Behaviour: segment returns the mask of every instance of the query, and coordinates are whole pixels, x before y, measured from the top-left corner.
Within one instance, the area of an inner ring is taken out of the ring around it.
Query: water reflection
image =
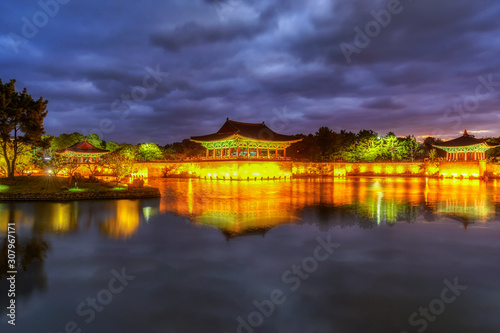
[[[245,182],[159,179],[151,181],[152,185],[161,187],[163,199],[146,201],[126,200],[93,202],[37,203],[0,203],[0,226],[2,233],[6,230],[9,219],[15,221],[20,228],[32,230],[38,234],[62,234],[86,230],[97,224],[100,233],[110,238],[123,239],[132,237],[141,226],[156,215],[172,213],[188,218],[194,224],[219,228],[227,238],[251,234],[264,234],[269,229],[281,224],[308,223],[307,214],[317,214],[321,229],[355,224],[363,228],[369,228],[383,224],[393,224],[399,221],[413,222],[419,219],[430,222],[442,218],[456,219],[466,226],[471,223],[488,221],[496,219],[496,208],[500,198],[497,193],[499,183],[470,180],[403,178],[352,178],[346,179]]]
[[[127,238],[133,235],[139,227],[140,221],[140,202],[137,200],[120,200],[116,202],[115,209],[107,212],[104,222],[100,224],[100,229],[104,234],[113,238]]]
[[[51,245],[44,238],[43,231],[39,224],[34,221],[30,215],[21,210],[17,210],[14,203],[0,204],[0,224],[1,228],[0,253],[0,290],[8,290],[7,281],[3,278],[8,271],[20,271],[16,278],[16,299],[28,299],[35,292],[44,292],[47,284],[47,280],[44,263]],[[15,235],[15,243],[16,263],[17,267],[12,267],[8,262],[9,256],[7,227],[9,223],[14,223],[20,221],[30,226],[28,232],[20,232]],[[9,305],[6,296],[0,299],[0,308],[4,309]]]
[[[228,331],[226,327],[235,327],[235,317],[248,313],[253,299],[264,299],[272,288],[283,287],[278,281],[285,271],[308,256],[317,236],[329,235],[342,243],[343,250],[318,270],[313,279],[289,299],[280,312],[291,317],[272,317],[268,323],[291,323],[288,332],[307,331],[306,325],[314,322],[329,328],[320,332],[334,331],[332,321],[337,327],[367,326],[355,331],[400,331],[407,326],[408,315],[433,298],[444,277],[460,276],[460,281],[475,284],[466,297],[478,297],[462,304],[480,304],[498,312],[494,282],[499,270],[495,256],[498,249],[498,223],[484,223],[495,219],[499,201],[497,181],[492,182],[406,178],[352,178],[348,179],[246,182],[158,179],[150,183],[162,189],[162,199],[106,201],[0,203],[0,258],[6,258],[6,232],[9,221],[15,221],[18,232],[18,298],[31,300],[20,304],[20,313],[30,313],[30,320],[22,320],[24,331],[55,331],[74,318],[86,326],[81,317],[75,317],[75,306],[108,285],[110,270],[124,267],[139,278],[88,329],[94,332],[139,331],[145,327],[152,332],[166,332],[169,328],[197,322],[210,327],[209,331]],[[469,318],[470,311],[457,304],[446,313],[457,314],[454,318]],[[387,329],[391,322],[386,316],[392,311],[403,327]],[[0,314],[5,313],[7,297],[0,298]],[[471,224],[482,227],[465,232],[460,229]],[[131,304],[151,304],[150,308],[135,309]],[[6,279],[0,279],[0,290],[6,290]],[[0,260],[0,274],[6,271],[5,262]],[[185,218],[189,224],[180,223],[173,215]],[[265,238],[255,237],[231,238],[249,235],[265,235]],[[223,236],[204,227],[220,229]],[[211,324],[206,324],[209,318],[218,318]],[[359,321],[359,312],[368,320]],[[327,234],[321,233],[332,228],[338,228]],[[194,317],[206,319],[198,321],[189,321]],[[453,329],[455,320],[447,320]],[[430,224],[440,220],[446,223]]]
[[[319,228],[326,229],[336,226],[357,225],[363,228],[369,228],[383,224],[393,224],[399,221],[412,223],[419,218],[425,221],[430,222],[443,218],[450,218],[460,221],[465,227],[470,223],[490,221],[496,218],[497,192],[497,182],[485,182],[477,180],[465,180],[409,178],[352,178],[348,179],[248,182],[181,180],[156,180],[151,183],[163,189],[163,197],[160,204],[160,213],[172,212],[188,218],[196,224],[208,225],[220,228],[227,237],[231,237],[265,231],[277,225],[288,223],[307,223],[309,219],[304,218],[311,209],[318,215]]]

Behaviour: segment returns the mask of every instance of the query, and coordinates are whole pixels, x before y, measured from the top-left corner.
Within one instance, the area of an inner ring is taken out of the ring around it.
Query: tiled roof
[[[273,131],[263,123],[250,123],[238,122],[227,119],[223,126],[216,133],[200,136],[192,136],[190,140],[203,142],[212,141],[219,141],[230,137],[236,135],[246,138],[264,141],[301,141],[293,136],[280,134]]]
[[[441,143],[432,145],[439,148],[440,147],[462,147],[475,145],[479,144],[483,144],[487,146],[493,147],[497,147],[494,145],[489,145],[486,141],[479,139],[477,139],[469,135],[468,134],[466,130],[465,130],[463,135],[464,136]]]
[[[66,152],[87,153],[97,153],[101,154],[103,153],[107,153],[110,151],[97,148],[89,143],[85,140],[85,141],[77,143],[67,148],[60,153],[62,153]]]

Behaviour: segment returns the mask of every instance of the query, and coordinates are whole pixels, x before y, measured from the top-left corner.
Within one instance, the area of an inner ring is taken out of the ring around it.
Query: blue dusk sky
[[[49,100],[49,113],[45,121],[46,133],[57,135],[64,132],[97,133],[108,141],[136,143],[153,141],[162,145],[193,136],[215,132],[227,118],[249,122],[266,122],[274,131],[290,134],[315,132],[320,126],[355,131],[370,129],[382,134],[392,131],[397,135],[434,136],[446,139],[458,136],[465,128],[477,137],[500,135],[500,1],[423,0],[379,1],[347,0],[343,1],[325,0],[283,1],[277,0],[191,0],[143,1],[9,0],[0,2],[0,77],[4,83],[16,78],[18,92],[25,86],[35,99],[41,96]]]

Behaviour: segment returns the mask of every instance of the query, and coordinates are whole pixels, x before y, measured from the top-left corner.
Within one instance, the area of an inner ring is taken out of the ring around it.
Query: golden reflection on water
[[[15,221],[17,225],[21,225],[24,227],[36,228],[43,232],[56,233],[65,233],[77,230],[78,226],[78,202],[52,202],[43,206],[40,202],[29,210],[18,208],[15,203],[4,203],[0,204],[0,227],[2,231],[7,230],[8,220]],[[36,223],[42,221],[44,223]]]
[[[101,233],[113,238],[128,238],[136,233],[142,222],[146,223],[157,214],[173,213],[189,219],[194,224],[219,228],[227,238],[251,234],[263,234],[277,225],[300,223],[309,207],[318,212],[327,207],[328,214],[337,214],[342,217],[342,221],[334,222],[342,225],[356,222],[364,228],[384,224],[393,224],[399,221],[412,222],[418,220],[430,221],[441,218],[449,218],[460,221],[465,226],[470,223],[487,221],[496,219],[496,208],[500,200],[498,189],[500,183],[496,180],[486,182],[478,180],[407,178],[393,178],[301,179],[282,181],[217,181],[190,179],[162,179],[150,180],[151,184],[160,188],[162,192],[161,200],[146,204],[139,200],[102,201],[87,205],[82,202],[48,203],[0,203],[0,230],[4,234],[9,221],[16,221],[17,225],[47,233],[66,233],[97,224]]]
[[[459,220],[464,223],[487,221],[496,218],[495,206],[498,202],[498,183],[475,180],[467,180],[412,178],[393,178],[306,179],[287,181],[262,181],[258,182],[234,181],[178,180],[158,180],[152,184],[163,189],[163,195],[160,205],[160,212],[165,213],[172,212],[189,218],[196,224],[213,226],[219,228],[229,237],[266,230],[280,224],[297,222],[301,220],[302,212],[308,206],[328,206],[341,208],[353,214],[357,218],[376,225],[384,223],[392,224],[398,221],[414,221],[420,214],[427,212]]]
[[[139,226],[140,222],[140,202],[137,200],[117,200],[114,211],[110,214],[100,226],[103,233],[113,238],[129,238],[135,233]]]
[[[450,215],[467,220],[474,220],[483,222],[496,218],[495,206],[498,202],[497,197],[498,186],[497,181],[489,183],[478,180],[470,180],[466,179],[462,180],[446,179],[438,181],[434,180],[428,180],[428,186],[426,186],[426,197],[429,205],[433,207],[438,214]]]

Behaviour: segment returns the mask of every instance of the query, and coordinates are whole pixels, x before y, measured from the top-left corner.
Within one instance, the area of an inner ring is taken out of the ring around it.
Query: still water
[[[104,332],[209,332],[280,332],[285,333],[404,332],[500,332],[500,226],[498,215],[500,200],[500,184],[495,181],[392,178],[351,178],[342,180],[310,180],[242,182],[192,180],[151,180],[150,185],[161,187],[163,198],[149,200],[93,201],[58,203],[0,203],[0,232],[2,250],[0,292],[0,332]],[[7,323],[6,245],[6,231],[9,221],[16,221],[18,266],[16,281],[17,318],[15,328]]]

